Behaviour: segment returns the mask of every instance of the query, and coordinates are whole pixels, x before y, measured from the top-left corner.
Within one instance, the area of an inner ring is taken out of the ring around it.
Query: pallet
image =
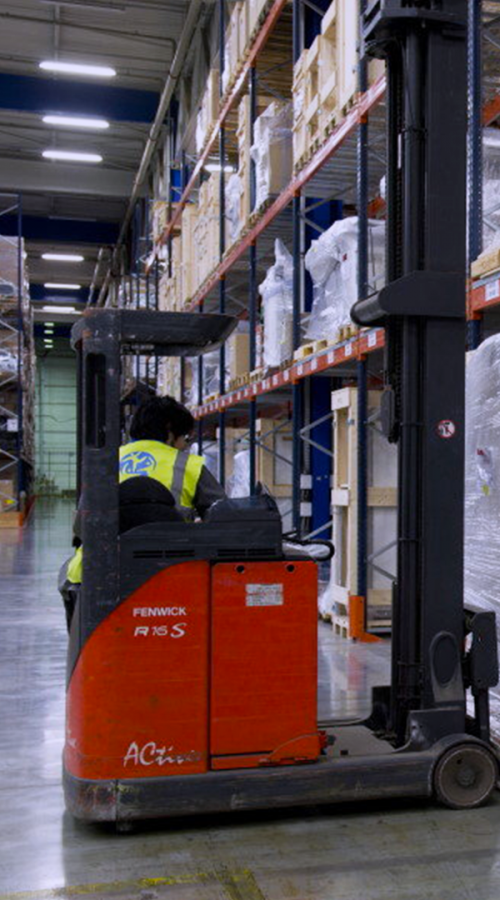
[[[357,403],[357,388],[344,388],[333,392],[332,397],[334,458],[331,499],[333,519],[333,539],[337,552],[332,562],[332,575],[330,585],[334,624],[338,625],[337,632],[350,638],[349,625],[351,606],[357,599],[358,507],[358,493],[357,466],[358,462]],[[371,462],[370,469],[376,481],[368,485],[367,497],[370,534],[374,537],[372,551],[381,548],[397,538],[397,473],[396,454],[388,456],[388,446],[375,429],[368,429],[368,451]],[[390,628],[391,586],[390,581],[369,570],[369,586],[366,597],[368,628],[373,630]],[[368,391],[368,408],[372,414],[380,407],[381,391]],[[392,569],[395,564],[393,549],[382,567]]]
[[[249,384],[250,382],[250,373],[246,373],[230,379],[229,384],[229,390],[233,391],[238,389]]]

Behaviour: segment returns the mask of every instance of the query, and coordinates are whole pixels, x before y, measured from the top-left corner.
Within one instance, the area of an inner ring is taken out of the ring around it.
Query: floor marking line
[[[218,880],[216,873],[210,873],[201,872],[186,875],[145,878],[133,880],[77,885],[51,889],[16,892],[0,894],[0,900],[63,900],[67,897],[90,896],[99,892],[105,892],[132,889],[151,888],[165,886],[173,886],[187,884],[200,884]]]

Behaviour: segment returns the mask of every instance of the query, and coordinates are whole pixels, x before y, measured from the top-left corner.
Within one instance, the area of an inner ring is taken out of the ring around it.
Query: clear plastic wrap
[[[497,617],[497,632],[500,639],[500,334],[487,339],[476,351],[469,354],[467,367],[465,477],[465,525],[464,590],[465,604],[496,611]],[[491,707],[493,731],[500,736],[500,691],[498,687],[493,690]]]
[[[215,350],[203,355],[203,399],[220,392],[220,377],[219,372],[220,354],[220,350]],[[197,407],[199,402],[198,383],[198,358],[191,359],[191,384],[186,396],[186,402],[189,408]],[[226,362],[226,383],[229,377],[229,368]]]
[[[259,292],[262,298],[262,310],[264,331],[263,350],[263,363],[265,367],[277,367],[292,356],[293,352],[293,258],[281,240],[277,239],[275,243],[275,263],[268,271],[265,279],[259,287]]]
[[[350,310],[358,298],[358,217],[350,217],[336,222],[316,240],[312,244],[305,257],[305,265],[311,276],[313,283],[313,304],[307,327],[306,336],[310,341],[327,337],[335,338],[339,328],[351,322]],[[369,233],[368,276],[371,291],[379,290],[383,286],[385,279],[385,223],[377,220],[369,220]]]
[[[226,226],[226,233],[227,241],[229,245],[233,244],[238,238],[242,224],[240,220],[240,203],[242,192],[242,185],[240,176],[234,172],[229,178],[225,187],[225,204]]]
[[[249,496],[250,484],[250,453],[249,449],[242,449],[233,456],[233,473],[227,484],[227,493],[230,498],[245,497]]]
[[[293,108],[291,103],[272,102],[268,107],[255,121],[254,130],[254,142],[250,150],[251,158],[255,162],[256,182],[256,190],[255,209],[259,209],[270,197],[281,192],[290,181],[293,163],[293,142],[292,138]]]

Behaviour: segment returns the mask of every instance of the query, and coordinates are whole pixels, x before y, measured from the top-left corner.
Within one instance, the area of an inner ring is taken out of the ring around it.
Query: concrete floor
[[[7,531],[0,534],[0,889],[0,900],[89,897],[128,900],[390,900],[498,900],[500,896],[500,804],[497,796],[487,808],[466,813],[451,812],[426,803],[396,803],[290,811],[272,815],[258,814],[143,825],[134,835],[120,836],[110,829],[78,825],[64,811],[60,779],[60,762],[63,739],[65,647],[66,639],[63,612],[54,586],[58,566],[69,550],[71,505],[56,502],[39,504],[23,537]],[[320,626],[320,715],[356,715],[367,710],[370,684],[384,680],[388,667],[388,645],[356,646],[334,638],[328,625]]]

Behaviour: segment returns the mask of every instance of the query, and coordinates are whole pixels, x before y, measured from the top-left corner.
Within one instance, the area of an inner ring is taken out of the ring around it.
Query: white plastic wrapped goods
[[[291,103],[273,102],[256,120],[254,126],[254,142],[250,151],[251,157],[255,164],[256,180],[256,192],[255,209],[259,209],[270,197],[281,192],[290,181],[293,163],[293,137],[292,133],[293,117],[293,108]]]
[[[469,354],[467,370],[465,483],[465,580],[464,591],[465,603],[495,611],[497,615],[497,632],[500,639],[500,334],[487,339],[475,352]],[[491,706],[492,727],[496,735],[500,735],[500,691],[498,687],[493,690]]]
[[[243,497],[248,497],[250,490],[250,453],[249,449],[242,449],[233,456],[233,473],[228,482],[227,489],[228,496],[232,498]]]
[[[338,329],[351,321],[350,314],[351,308],[358,299],[358,217],[350,217],[336,222],[316,240],[312,244],[305,257],[305,265],[311,276],[313,283],[313,304],[307,330],[307,338],[313,340],[336,336]],[[368,277],[370,291],[380,290],[385,280],[385,223],[377,220],[369,220]]]
[[[292,356],[293,352],[293,258],[281,240],[277,239],[275,243],[275,264],[268,270],[265,280],[259,287],[259,292],[262,298],[262,308],[264,332],[263,351],[263,362],[265,367],[277,367]]]
[[[226,237],[229,245],[233,244],[238,238],[242,224],[240,220],[240,201],[242,193],[242,185],[240,176],[234,172],[228,179],[225,190]]]

